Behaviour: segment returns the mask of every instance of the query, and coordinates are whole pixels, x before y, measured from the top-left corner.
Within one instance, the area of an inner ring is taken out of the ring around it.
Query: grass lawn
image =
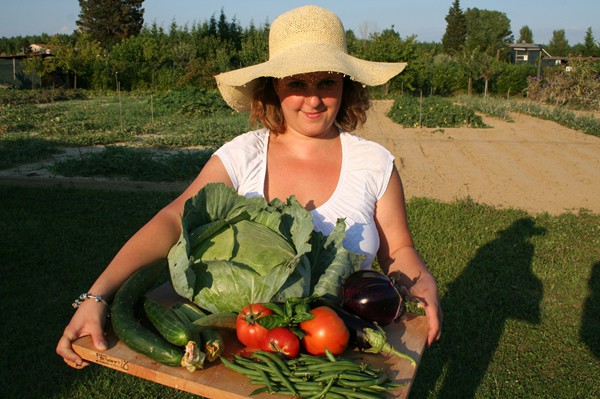
[[[408,203],[411,225],[418,248],[439,282],[446,319],[442,341],[426,352],[416,378],[411,398],[599,398],[600,351],[600,216],[587,213],[532,216],[517,210],[497,210],[465,200],[450,204],[415,198]],[[176,194],[100,191],[57,188],[29,188],[0,186],[0,256],[3,274],[0,284],[2,295],[1,383],[3,396],[9,398],[189,398],[193,396],[95,365],[80,371],[71,370],[54,352],[56,343],[73,310],[70,305],[77,295],[86,290],[122,244],[154,213],[173,198]]]

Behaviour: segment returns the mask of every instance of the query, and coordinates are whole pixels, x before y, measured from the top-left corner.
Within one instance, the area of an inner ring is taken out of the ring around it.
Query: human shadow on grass
[[[588,295],[584,305],[580,331],[580,335],[582,340],[588,347],[595,357],[600,358],[600,262],[598,262],[593,265],[588,285]]]
[[[532,262],[534,247],[530,240],[532,236],[545,234],[545,229],[536,226],[531,218],[523,218],[516,221],[508,228],[497,233],[497,238],[482,246],[460,275],[448,287],[447,294],[440,300],[445,317],[441,340],[426,351],[418,373],[413,392],[414,397],[421,398],[436,390],[439,398],[473,398],[494,355],[508,319],[514,319],[536,324],[540,323],[540,304],[543,292],[542,282],[532,273]]]

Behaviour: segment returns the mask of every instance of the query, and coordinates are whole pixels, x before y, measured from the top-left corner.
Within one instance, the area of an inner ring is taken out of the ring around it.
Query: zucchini
[[[135,316],[135,308],[140,298],[153,286],[167,266],[167,259],[161,259],[138,270],[124,282],[117,292],[111,306],[111,315],[112,325],[115,335],[129,348],[159,363],[175,367],[181,365],[184,351],[179,347],[168,342],[164,338],[143,326]]]
[[[189,322],[183,322],[170,307],[159,303],[151,298],[146,297],[144,301],[144,310],[147,317],[160,334],[169,342],[178,346],[185,346],[192,338],[193,331],[189,328],[188,329]]]
[[[200,330],[199,333],[202,339],[204,352],[206,355],[206,361],[213,362],[219,358],[224,351],[224,342],[222,337],[220,333],[215,328],[205,327]]]
[[[206,315],[198,308],[194,305],[186,303],[181,303],[173,305],[172,312],[180,318],[194,332],[202,338],[198,342],[202,341],[202,349],[206,356],[206,361],[213,362],[218,359],[224,350],[224,341],[219,331],[217,331],[216,324],[222,324],[226,322],[229,326],[232,316],[235,321],[236,313],[221,313]],[[210,322],[203,325],[194,324],[203,320],[209,320]]]
[[[188,371],[193,372],[196,370],[202,369],[206,358],[206,354],[200,350],[199,346],[196,341],[192,340],[186,344],[185,349],[185,353],[181,362],[181,366],[187,369]]]

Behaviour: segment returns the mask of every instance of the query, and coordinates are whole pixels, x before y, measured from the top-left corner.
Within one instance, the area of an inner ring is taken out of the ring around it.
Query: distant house
[[[510,45],[511,57],[511,63],[515,64],[528,63],[536,66],[541,59],[541,67],[548,67],[559,66],[568,62],[569,57],[552,57],[540,44],[522,43],[518,43]]]
[[[510,45],[511,55],[511,61],[513,64],[528,63],[536,65],[542,56],[543,49],[541,45],[528,43],[519,43]]]
[[[29,47],[30,52],[34,54],[44,54],[48,55],[52,53],[52,47],[51,45],[43,44],[31,44]]]

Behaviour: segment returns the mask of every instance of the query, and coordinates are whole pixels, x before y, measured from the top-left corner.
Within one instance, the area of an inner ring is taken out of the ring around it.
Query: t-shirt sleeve
[[[232,142],[228,142],[215,151],[213,155],[219,158],[224,166],[229,177],[232,183],[235,190],[239,189],[239,182],[235,168],[234,163],[233,165],[232,160],[236,158],[232,154],[235,147]]]
[[[235,190],[240,194],[253,196],[262,195],[264,184],[267,140],[268,134],[263,130],[245,133],[237,137],[220,147],[213,155],[219,157],[223,164],[227,172]]]
[[[390,180],[394,165],[394,158],[392,154],[388,150],[381,146],[383,154],[383,166],[382,170],[383,172],[380,178],[380,186],[377,192],[376,196],[377,200],[381,199],[387,189]]]
[[[357,164],[361,164],[360,168],[366,171],[366,176],[363,176],[367,182],[369,192],[377,201],[383,196],[388,186],[394,165],[394,157],[388,149],[378,143],[359,138],[354,149],[357,159]],[[369,160],[366,164],[364,160]]]

